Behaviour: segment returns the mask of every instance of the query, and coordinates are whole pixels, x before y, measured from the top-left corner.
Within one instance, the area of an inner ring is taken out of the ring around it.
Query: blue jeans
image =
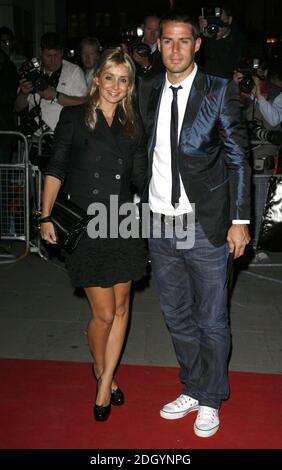
[[[226,269],[228,254],[228,247],[227,243],[219,247],[213,246],[206,237],[200,224],[195,223],[195,245],[189,249],[179,249],[177,235],[173,234],[172,238],[165,238],[164,233],[166,227],[164,221],[159,221],[161,238],[149,238],[149,246],[153,273],[160,298],[160,302],[166,323],[172,338],[177,358],[180,365],[180,379],[185,385],[183,392],[198,400],[200,405],[219,408],[221,400],[228,398],[229,393],[228,376],[228,359],[230,348],[230,331],[227,307]]]

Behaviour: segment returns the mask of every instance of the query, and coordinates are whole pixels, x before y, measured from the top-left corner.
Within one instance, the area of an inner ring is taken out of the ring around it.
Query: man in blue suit
[[[250,182],[250,170],[247,157],[248,141],[237,86],[233,81],[204,74],[198,68],[194,60],[195,53],[199,50],[201,42],[197,23],[191,20],[187,15],[172,13],[161,20],[161,33],[158,44],[167,73],[141,82],[139,95],[140,109],[148,139],[149,163],[149,177],[144,199],[149,201],[152,223],[162,236],[149,238],[152,267],[166,323],[171,335],[180,367],[180,378],[184,385],[181,395],[175,400],[163,406],[159,414],[166,419],[178,419],[193,411],[198,411],[194,426],[194,433],[201,437],[209,437],[216,433],[220,425],[218,412],[222,400],[227,399],[229,394],[227,371],[230,348],[230,333],[227,306],[226,271],[229,252],[233,252],[235,258],[241,256],[250,239],[248,229],[250,202],[249,198]],[[177,232],[178,225],[182,226],[189,239],[193,228],[195,240],[190,248],[179,243]],[[166,236],[169,225],[173,232],[170,238]],[[192,213],[196,223],[189,226]],[[175,134],[178,138],[178,145],[174,146]]]

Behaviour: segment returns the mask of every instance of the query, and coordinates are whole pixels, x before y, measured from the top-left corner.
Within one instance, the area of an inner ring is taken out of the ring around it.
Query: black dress
[[[90,239],[87,234],[80,242],[76,250],[71,254],[66,254],[66,263],[73,287],[89,287],[94,286],[109,287],[115,284],[139,279],[146,274],[147,256],[145,243],[143,239],[126,239],[120,238],[114,239],[110,238],[104,239]]]
[[[54,137],[54,154],[45,173],[65,180],[64,191],[69,194],[71,200],[86,210],[92,202],[101,202],[109,210],[109,200],[112,195],[118,197],[118,208],[122,203],[132,201],[133,195],[131,188],[132,183],[141,190],[145,182],[147,162],[146,145],[143,131],[138,127],[138,134],[135,139],[124,137],[123,128],[116,112],[111,128],[107,123],[101,112],[98,111],[98,121],[94,131],[90,131],[85,125],[83,107],[77,106],[63,109]],[[141,237],[137,238],[123,238],[118,234],[118,238],[110,238],[108,229],[106,238],[90,238],[86,232],[74,252],[70,254],[65,253],[66,264],[73,287],[110,287],[115,284],[139,279],[146,273],[147,259],[147,247],[146,240]],[[119,221],[124,217],[120,216]]]

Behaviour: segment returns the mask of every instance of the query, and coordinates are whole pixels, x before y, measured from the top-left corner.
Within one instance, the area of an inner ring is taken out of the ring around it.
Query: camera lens
[[[251,76],[244,76],[240,82],[239,83],[239,88],[241,92],[246,93],[250,93],[252,90],[254,86],[254,82]]]
[[[218,26],[215,24],[209,24],[207,27],[207,32],[210,36],[214,36],[217,35],[217,34],[219,30]]]

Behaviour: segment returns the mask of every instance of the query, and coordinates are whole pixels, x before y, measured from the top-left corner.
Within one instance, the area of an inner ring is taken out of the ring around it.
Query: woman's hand
[[[48,243],[53,244],[57,244],[57,240],[54,226],[52,222],[45,222],[40,224],[40,230],[41,238]]]

